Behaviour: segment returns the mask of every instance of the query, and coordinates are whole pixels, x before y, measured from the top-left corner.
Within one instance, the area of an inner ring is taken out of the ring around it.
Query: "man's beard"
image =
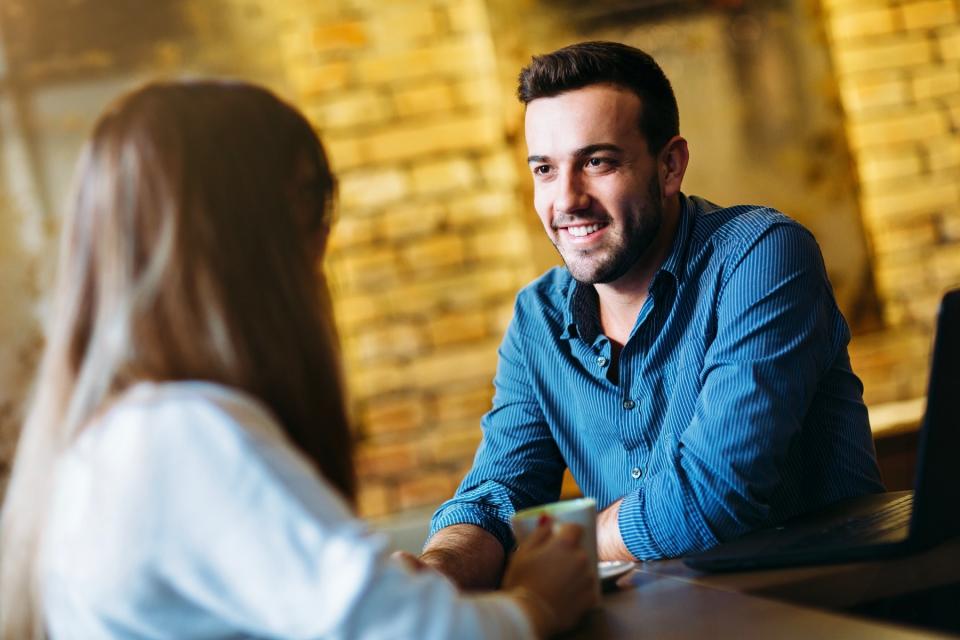
[[[614,282],[628,272],[650,247],[659,232],[663,219],[663,208],[661,204],[659,183],[655,175],[648,184],[648,207],[641,217],[624,221],[624,237],[621,245],[611,248],[609,253],[595,262],[570,260],[556,247],[568,270],[575,279],[583,284],[604,284]]]

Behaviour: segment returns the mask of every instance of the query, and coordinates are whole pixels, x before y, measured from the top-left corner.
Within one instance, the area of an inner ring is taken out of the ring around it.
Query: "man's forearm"
[[[501,579],[506,559],[503,547],[496,537],[478,526],[467,524],[460,524],[441,529],[432,537],[420,558],[424,563],[449,577],[463,589],[494,589],[498,587]]]
[[[622,499],[610,505],[597,516],[597,529],[598,557],[600,561],[619,560],[635,561],[636,559],[628,550],[623,540],[619,527],[619,511]]]

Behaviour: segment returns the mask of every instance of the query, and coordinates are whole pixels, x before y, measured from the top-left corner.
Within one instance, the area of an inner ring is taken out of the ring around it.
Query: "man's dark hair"
[[[616,42],[595,41],[573,44],[550,53],[533,57],[530,64],[521,70],[519,76],[518,97],[525,105],[538,98],[551,97],[569,91],[600,83],[612,83],[634,92],[641,100],[640,130],[645,137],[651,154],[657,154],[672,137],[679,134],[679,117],[677,103],[670,83],[663,71],[650,55],[636,48]]]

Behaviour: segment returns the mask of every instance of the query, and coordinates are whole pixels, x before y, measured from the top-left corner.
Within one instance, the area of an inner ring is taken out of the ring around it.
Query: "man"
[[[882,490],[860,382],[851,369],[847,351],[850,332],[835,302],[815,239],[802,226],[770,208],[747,206],[723,208],[680,192],[689,157],[670,83],[650,55],[619,43],[580,43],[534,59],[520,74],[519,97],[526,106],[525,123],[535,209],[567,268],[554,268],[518,294],[513,319],[500,348],[493,407],[482,421],[483,437],[473,467],[457,491],[433,516],[431,537],[421,559],[467,587],[495,587],[513,541],[509,521],[515,510],[558,499],[564,467],[568,466],[582,491],[599,502],[598,542],[600,559],[651,559],[683,555],[841,498]]]

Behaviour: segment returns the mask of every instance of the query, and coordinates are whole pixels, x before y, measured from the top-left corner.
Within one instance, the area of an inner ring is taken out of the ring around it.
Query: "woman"
[[[21,440],[3,514],[0,598],[3,637],[191,637],[310,637],[443,638],[544,636],[571,626],[596,598],[584,554],[576,549],[576,529],[552,535],[546,526],[516,551],[500,594],[462,595],[437,573],[410,571],[387,557],[384,544],[350,514],[354,475],[326,287],[317,283],[316,267],[327,238],[333,182],[322,148],[305,119],[266,90],[238,83],[191,82],[150,85],[121,99],[100,118],[81,160],[75,202],[64,224],[54,312],[33,401]]]

